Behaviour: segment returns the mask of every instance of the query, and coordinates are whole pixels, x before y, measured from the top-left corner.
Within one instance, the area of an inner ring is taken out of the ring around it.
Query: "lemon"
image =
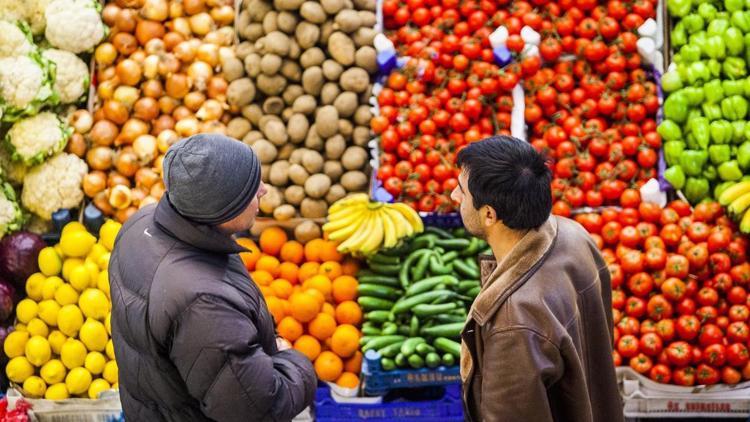
[[[107,344],[105,349],[106,351],[106,353],[109,358],[114,360],[115,358],[115,351],[113,343],[114,342],[110,339]]]
[[[61,306],[63,306],[77,303],[79,298],[79,294],[73,286],[69,284],[63,284],[56,289],[55,294],[55,301]],[[82,268],[85,273],[85,270],[82,266],[78,268]]]
[[[95,289],[86,289],[81,295],[78,303],[84,315],[88,318],[93,318],[99,320],[103,320],[109,312],[111,305],[105,294],[101,290]]]
[[[53,247],[53,248],[55,252],[61,259],[61,262],[65,257],[65,256],[61,247],[59,243]]]
[[[17,319],[23,323],[27,323],[33,319],[37,317],[38,311],[38,307],[37,303],[30,299],[22,299],[18,304],[16,309]]]
[[[98,265],[98,261],[101,256],[108,252],[108,251],[100,242],[94,245],[88,255],[87,259],[89,259],[93,262]]]
[[[26,396],[33,398],[39,398],[43,397],[46,391],[47,387],[45,381],[41,378],[37,376],[31,376],[24,381],[23,385],[23,389]]]
[[[27,341],[25,348],[26,356],[29,362],[36,367],[40,367],[49,361],[51,357],[51,348],[46,338],[39,336],[33,336]]]
[[[92,381],[92,376],[90,372],[84,368],[80,367],[71,370],[66,376],[65,383],[70,394],[77,395],[87,392]]]
[[[54,354],[59,355],[62,349],[62,345],[65,343],[68,338],[65,334],[58,330],[53,330],[48,337],[48,341]]]
[[[9,358],[13,358],[23,356],[25,352],[25,347],[28,340],[30,336],[28,332],[14,331],[7,336],[5,340],[3,349],[5,353]]]
[[[104,379],[95,379],[91,384],[89,388],[88,393],[89,398],[93,400],[97,399],[100,393],[107,390],[111,388],[110,384]]]
[[[66,224],[61,232],[61,235],[65,235],[72,232],[77,231],[86,231],[87,229],[82,223],[75,221]]]
[[[112,332],[111,325],[111,312],[110,312],[105,319],[105,328],[106,328],[109,335],[111,336]]]
[[[98,375],[102,373],[107,362],[107,360],[105,356],[99,352],[90,352],[86,357],[84,366],[90,372],[95,375]]]
[[[102,376],[106,380],[111,384],[116,384],[118,381],[118,367],[116,361],[110,360],[105,366]]]
[[[84,260],[77,258],[70,258],[63,261],[62,272],[62,278],[67,281],[70,281],[70,275],[73,269],[84,264]]]
[[[109,280],[108,271],[101,271],[98,276],[97,285],[96,287],[100,290],[105,293],[105,295],[109,298],[111,297]]]
[[[123,225],[113,220],[107,220],[101,227],[99,233],[100,243],[101,241],[102,245],[110,251],[113,249],[115,240],[118,233],[122,226]]]
[[[49,334],[49,329],[47,325],[40,318],[35,318],[28,322],[27,329],[28,333],[32,336],[40,336],[46,338]]]
[[[68,339],[62,347],[60,358],[63,364],[69,369],[80,367],[84,365],[87,352],[86,348],[81,341],[73,339]]]
[[[28,331],[26,324],[18,322],[17,322],[15,326],[15,331],[25,332],[29,332]]]
[[[47,278],[44,283],[42,287],[42,296],[44,300],[53,300],[57,289],[65,283],[62,279],[56,276],[52,276]]]
[[[49,326],[57,326],[57,321],[58,313],[61,307],[58,303],[52,300],[46,300],[39,303],[38,308],[38,316]]]
[[[62,264],[61,258],[53,247],[44,247],[40,252],[38,258],[38,263],[40,270],[43,274],[47,276],[52,276],[57,275],[61,272]]]
[[[9,380],[18,384],[23,383],[28,378],[34,374],[34,368],[25,356],[20,356],[10,360],[10,361],[6,367],[6,374]]]
[[[119,390],[119,383],[114,383],[111,388],[115,390]]]
[[[90,287],[91,279],[91,275],[89,271],[84,264],[74,268],[71,272],[70,279],[70,283],[78,292],[82,292]]]
[[[39,273],[33,273],[27,280],[25,287],[26,292],[28,297],[34,301],[38,301],[42,300],[42,287],[46,278],[45,274]]]
[[[67,371],[65,367],[61,361],[57,359],[53,359],[49,361],[41,368],[40,373],[41,378],[48,384],[51,385],[63,382],[65,378]]]
[[[98,265],[95,261],[90,258],[87,258],[84,265],[89,274],[89,287],[95,288],[97,283],[98,278],[100,271]]]
[[[58,326],[61,332],[68,337],[72,337],[77,335],[84,321],[83,315],[80,309],[75,305],[64,305],[58,313]]]
[[[90,318],[89,317],[80,329],[79,337],[89,351],[96,351],[100,352],[105,350],[108,342],[108,336],[104,325],[100,322]]]
[[[69,393],[66,384],[62,383],[60,383],[53,385],[49,386],[45,394],[45,399],[50,400],[64,400],[69,398]]]
[[[65,256],[73,257],[77,258],[84,257],[89,253],[96,242],[96,238],[85,230],[78,230],[76,231],[71,231],[62,235],[60,241],[60,246]]]
[[[108,251],[100,257],[97,263],[98,263],[100,269],[103,270],[108,270],[111,255]]]

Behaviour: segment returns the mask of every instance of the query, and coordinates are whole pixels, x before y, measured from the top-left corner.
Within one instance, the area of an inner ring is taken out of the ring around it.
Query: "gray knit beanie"
[[[243,212],[257,193],[261,180],[261,164],[255,153],[246,145],[229,137],[218,134],[198,134],[183,140],[170,147],[163,160],[164,181],[169,201],[179,214],[195,222],[210,225],[216,225],[229,221]]]

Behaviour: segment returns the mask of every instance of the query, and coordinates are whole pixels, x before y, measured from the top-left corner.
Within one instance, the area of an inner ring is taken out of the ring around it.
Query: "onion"
[[[225,5],[233,5],[233,0],[206,0],[206,5],[209,7],[217,7]]]
[[[160,153],[164,154],[172,145],[180,140],[179,135],[175,131],[170,129],[166,129],[157,135],[157,147]]]
[[[93,171],[85,176],[84,177],[82,185],[84,192],[87,196],[92,198],[96,196],[99,192],[103,191],[106,187],[106,174],[101,171]]]
[[[119,185],[112,188],[110,192],[109,200],[109,204],[114,208],[120,210],[127,208],[130,206],[132,200],[130,188],[125,186]]]
[[[145,190],[141,188],[136,187],[131,190],[132,204],[133,205],[137,207],[139,207],[139,205],[143,199],[144,199],[148,196],[148,192]]]
[[[115,79],[115,83],[119,84],[121,80],[117,79],[117,71],[116,66],[109,66],[98,69],[97,74],[97,78],[99,82],[107,81]]]
[[[134,176],[136,172],[140,167],[137,155],[132,151],[126,150],[122,150],[116,156],[114,164],[117,171],[126,177],[130,177]]]
[[[162,84],[159,80],[146,80],[141,86],[143,95],[147,97],[154,98],[161,98],[164,94],[164,90]]]
[[[93,126],[90,133],[90,138],[94,145],[99,146],[111,146],[116,138],[119,134],[119,129],[117,125],[108,120],[104,119],[96,122]]]
[[[157,199],[161,199],[165,191],[165,188],[162,180],[160,180],[151,188],[150,193],[150,195]]]
[[[121,132],[116,140],[116,144],[118,142],[126,144],[131,144],[136,138],[149,132],[150,128],[149,124],[143,121],[136,118],[130,118],[122,127]]]
[[[215,76],[210,79],[207,86],[207,91],[208,97],[222,101],[226,101],[226,92],[228,88],[228,84],[226,80],[221,77]]]
[[[145,59],[143,67],[143,73],[146,79],[156,79],[159,75],[159,66],[160,60],[159,56],[155,54],[151,54]]]
[[[98,146],[93,148],[88,151],[86,156],[86,160],[90,168],[94,170],[102,170],[102,171],[110,169],[112,165],[114,153],[112,149],[104,146]]]
[[[181,17],[185,15],[184,8],[181,1],[170,1],[169,6],[169,16],[172,20],[173,19]]]
[[[86,141],[81,133],[75,132],[71,136],[66,147],[66,151],[79,157],[84,157],[86,153],[87,147]]]
[[[115,20],[115,26],[118,30],[122,32],[131,33],[135,30],[137,23],[137,14],[134,10],[127,8],[120,10]]]
[[[141,209],[145,207],[145,206],[152,205],[158,203],[157,199],[149,195],[141,201],[139,205],[139,209]]]
[[[93,125],[93,117],[90,112],[84,109],[80,109],[75,111],[72,115],[70,119],[70,123],[73,127],[77,133],[84,134],[88,133],[91,129]]]
[[[106,117],[105,117],[103,108],[100,107],[96,109],[93,114],[94,120],[94,122],[97,122],[102,120],[106,120]]]
[[[218,120],[222,117],[224,110],[223,104],[218,101],[213,99],[208,99],[203,105],[196,114],[195,116],[204,121]]]
[[[210,14],[213,20],[219,25],[228,25],[234,22],[235,15],[234,8],[229,5],[223,5],[211,9]]]
[[[125,123],[129,117],[129,113],[127,107],[123,104],[117,101],[113,100],[106,100],[103,106],[105,117],[115,123],[120,125]]]
[[[157,155],[157,139],[153,135],[148,134],[142,135],[135,139],[133,146],[133,150],[138,158],[139,162],[143,165],[151,163]]]
[[[111,79],[109,80],[105,80],[99,83],[97,90],[97,94],[100,100],[109,100],[113,98],[115,89],[119,85],[119,81],[115,79]]]
[[[205,11],[206,9],[204,0],[183,0],[183,5],[185,13],[189,15],[194,15]]]
[[[165,115],[160,115],[157,119],[153,121],[152,125],[152,129],[151,133],[156,136],[157,136],[165,131],[173,129],[175,124],[175,120],[169,115],[163,114]]]
[[[137,25],[135,34],[137,39],[141,45],[145,45],[149,41],[153,39],[160,39],[165,35],[166,31],[163,25],[158,22],[153,21],[149,20],[141,20]]]
[[[194,91],[189,93],[184,97],[183,102],[186,107],[195,113],[199,109],[206,100],[206,96],[202,93],[197,91]]]
[[[140,65],[142,65],[145,60],[147,56],[146,52],[143,50],[139,48],[132,54],[131,54],[129,58],[134,61]]]
[[[158,66],[158,70],[160,75],[165,77],[173,73],[179,72],[181,65],[180,61],[174,54],[168,53],[160,56],[160,60]]]
[[[169,16],[169,5],[167,0],[145,0],[141,12],[142,16],[147,19],[160,22],[166,20]]]
[[[163,169],[163,163],[165,155],[161,153],[156,159],[154,163],[154,169],[158,174],[162,175],[164,174]],[[163,188],[163,180],[159,180],[155,186],[161,184]],[[153,189],[152,191],[152,196],[153,194]]]
[[[153,169],[143,167],[136,172],[135,177],[136,186],[145,188],[150,189],[156,182],[160,180],[159,176]]]
[[[213,69],[208,63],[200,61],[195,61],[189,66],[187,70],[187,74],[190,79],[192,83],[197,89],[202,91],[206,89],[207,82],[213,75]]]
[[[190,26],[192,32],[200,36],[204,36],[216,28],[216,25],[210,14],[203,12],[194,15],[189,18],[189,22]]]
[[[184,36],[177,32],[169,32],[164,36],[163,40],[165,47],[166,51],[172,51],[177,45],[181,43],[185,40]]]
[[[219,63],[219,48],[216,44],[202,43],[198,48],[196,52],[196,59],[205,62],[212,67],[216,67]]]
[[[199,132],[199,123],[197,119],[193,118],[187,118],[182,120],[178,120],[175,126],[175,131],[182,137],[186,137],[191,136]]]
[[[104,42],[106,43],[101,44],[96,48],[94,56],[97,64],[105,66],[109,65],[113,63],[117,57],[117,50],[114,45],[108,42]]]
[[[131,183],[130,179],[118,173],[118,172],[114,170],[109,172],[107,184],[110,189],[114,187],[119,185],[129,187],[131,187]]]
[[[197,46],[189,41],[182,41],[174,47],[173,51],[175,56],[181,61],[187,63],[193,61],[194,58],[197,52]]]
[[[149,97],[142,97],[136,101],[133,107],[133,117],[137,118],[144,121],[150,121],[156,118],[159,114],[159,109],[157,100]]]
[[[160,111],[165,114],[171,114],[174,110],[180,104],[178,100],[168,96],[163,96],[158,99]]]
[[[219,134],[226,135],[226,127],[223,123],[213,120],[215,121],[205,121],[200,124],[200,133],[215,133]]]
[[[178,99],[182,98],[190,92],[190,85],[188,77],[186,75],[179,73],[175,73],[168,76],[166,82],[166,92],[168,96]]]
[[[136,50],[138,46],[137,39],[131,34],[124,32],[119,32],[112,37],[112,43],[119,53],[124,56],[129,56]]]
[[[144,47],[145,52],[147,55],[162,54],[166,52],[166,48],[164,40],[157,38],[155,38],[148,41]]]
[[[121,8],[113,3],[109,3],[103,8],[102,13],[102,19],[105,24],[110,27],[114,27],[118,15],[121,10]]]
[[[143,3],[144,0],[115,0],[116,4],[121,7],[124,8],[128,8],[137,9],[141,7]]]
[[[115,90],[113,99],[123,104],[130,110],[139,97],[139,91],[137,88],[130,86],[120,86]]]
[[[109,204],[107,191],[101,191],[94,197],[93,202],[96,207],[106,215],[114,215],[114,210]]]
[[[194,117],[193,112],[188,109],[188,108],[184,106],[180,106],[176,108],[172,114],[172,118],[173,117],[178,121],[189,118]]]
[[[115,214],[115,219],[122,224],[123,224],[137,212],[138,208],[133,206],[120,210],[116,211]]]
[[[178,17],[171,21],[171,30],[179,33],[188,38],[192,37],[192,33],[189,20],[183,17]]]

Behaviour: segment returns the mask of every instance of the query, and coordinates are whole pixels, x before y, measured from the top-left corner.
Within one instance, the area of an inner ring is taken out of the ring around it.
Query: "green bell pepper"
[[[664,114],[665,118],[675,121],[677,123],[683,123],[687,117],[688,107],[687,100],[684,95],[678,92],[672,94],[665,100],[664,107]]]
[[[716,181],[718,178],[718,172],[716,166],[712,165],[713,164],[708,164],[704,169],[702,175],[702,176],[710,182]]]
[[[697,108],[690,108],[688,111],[687,120],[685,121],[689,121],[693,119],[698,118],[704,117],[703,113],[702,113],[701,109]],[[719,108],[719,115],[720,113],[720,106]]]
[[[724,60],[722,67],[723,73],[727,78],[735,80],[743,78],[747,76],[747,72],[746,63],[744,59],[737,57],[729,57]]]
[[[707,37],[709,37],[705,31],[701,31],[694,34],[690,34],[688,43],[699,47],[701,51],[704,51]]]
[[[686,81],[687,79],[688,69],[688,65],[684,63],[682,63],[676,65],[676,70],[682,81]]]
[[[718,184],[717,184],[714,189],[714,198],[719,198],[724,191],[728,188],[735,184],[735,182],[723,182]]]
[[[680,157],[685,149],[685,143],[681,141],[666,141],[663,147],[664,149],[665,159],[668,165],[673,166],[679,164]]]
[[[678,22],[672,30],[670,36],[670,40],[671,44],[675,49],[687,44],[688,40],[688,36],[686,31],[682,22]]]
[[[696,85],[699,81],[706,82],[710,80],[712,73],[707,64],[701,61],[696,61],[688,65],[687,74],[687,78],[688,84],[692,85]]]
[[[698,6],[697,10],[699,15],[706,21],[711,21],[715,19],[718,11],[716,7],[709,3],[705,2],[701,2]]]
[[[707,36],[711,37],[712,36],[720,36],[730,27],[730,23],[728,19],[724,18],[720,18],[717,13],[717,17],[709,23],[707,30],[706,29]]]
[[[732,13],[731,20],[731,24],[738,29],[744,33],[750,32],[750,15],[745,11],[736,11]],[[699,9],[700,12],[700,6]]]
[[[744,36],[742,32],[738,29],[730,26],[722,36],[722,38],[726,46],[727,53],[731,56],[739,56],[744,50]]]
[[[705,98],[703,89],[698,87],[690,87],[682,88],[681,92],[687,100],[689,106],[697,106],[703,103]]]
[[[747,97],[750,96],[750,77],[748,77],[743,80],[743,96]]]
[[[674,165],[665,170],[664,177],[670,184],[674,189],[682,189],[685,183],[686,177],[683,170],[679,165]]]
[[[747,125],[745,120],[731,122],[732,128],[732,144],[739,144],[745,141],[745,130]]]
[[[685,138],[687,149],[694,150],[700,149],[701,148],[698,144],[693,134],[692,133],[688,133],[685,137]]]
[[[723,80],[722,83],[722,87],[725,95],[729,96],[734,95],[744,95],[744,87],[745,81],[743,80],[738,81],[730,80]]]
[[[729,145],[711,145],[708,149],[710,161],[715,165],[723,163],[731,159],[731,149]]]
[[[686,174],[690,176],[696,176],[701,175],[704,166],[708,159],[708,152],[703,150],[684,150],[680,156],[679,163]]]
[[[723,86],[720,80],[714,79],[704,84],[703,89],[704,95],[706,102],[711,103],[719,103],[725,97],[724,90]]]
[[[721,101],[721,107],[723,116],[727,119],[732,120],[743,120],[748,112],[748,102],[743,96],[735,95],[730,97],[726,98]]]
[[[750,141],[745,142],[738,147],[736,153],[738,163],[740,167],[746,170],[750,168]]]
[[[662,89],[667,93],[673,92],[678,90],[683,87],[682,81],[679,75],[676,70],[665,72],[662,78]]]
[[[700,61],[702,52],[698,46],[690,44],[686,44],[679,49],[679,53],[681,61],[685,63],[690,63]]]
[[[718,169],[718,173],[721,180],[726,181],[735,181],[740,179],[743,175],[737,160],[731,160],[723,163],[719,165]]]
[[[668,12],[673,16],[677,17],[681,17],[685,16],[691,12],[692,8],[691,0],[668,0],[667,3]]]
[[[750,51],[748,51],[748,47],[750,47],[750,33],[745,33],[743,40],[745,45],[746,51],[745,49],[746,53],[750,53]]]
[[[721,107],[717,104],[708,103],[704,103],[701,107],[704,116],[711,121],[723,118],[721,110]]]
[[[709,121],[706,117],[692,119],[687,123],[689,128],[690,133],[693,137],[698,146],[702,149],[706,149],[711,139],[711,131]]]
[[[730,122],[726,120],[721,119],[710,122],[710,138],[713,144],[726,144],[730,143],[733,137],[733,128]]]
[[[711,77],[716,78],[720,77],[721,76],[722,68],[722,63],[720,62],[716,59],[710,59],[706,61],[706,66],[708,67]]]
[[[682,132],[681,127],[674,122],[666,118],[657,128],[657,132],[662,138],[665,142],[681,140],[682,138]]]
[[[710,58],[719,60],[723,60],[726,56],[727,51],[725,42],[721,35],[712,35],[707,38],[704,50],[703,49],[704,54]]]
[[[686,30],[691,34],[699,32],[705,28],[705,22],[703,18],[700,14],[692,13],[681,19],[683,23]]]
[[[728,12],[741,11],[744,7],[744,0],[724,0],[724,4],[725,8]]]
[[[708,196],[710,189],[709,183],[707,179],[703,178],[689,177],[686,181],[683,191],[688,201],[692,204],[696,204]]]

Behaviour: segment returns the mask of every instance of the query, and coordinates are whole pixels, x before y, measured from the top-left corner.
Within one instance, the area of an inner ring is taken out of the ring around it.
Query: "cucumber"
[[[402,347],[405,341],[400,341],[389,345],[378,350],[378,353],[383,357],[390,358],[394,358],[398,354]]]
[[[457,288],[460,293],[465,294],[472,289],[476,287],[480,287],[480,282],[476,280],[461,280],[458,285]]]
[[[458,342],[442,337],[435,339],[433,344],[437,349],[443,351],[443,352],[452,354],[456,358],[460,357],[461,350],[461,346]]]
[[[455,238],[449,239],[440,239],[436,240],[435,245],[447,249],[454,250],[458,251],[467,249],[471,242],[467,239]]]
[[[381,331],[382,335],[394,335],[398,333],[398,325],[392,322],[386,322],[383,326],[383,327]]]
[[[456,307],[455,303],[445,303],[441,304],[420,304],[415,306],[412,310],[415,316],[423,317],[439,315],[452,310]]]
[[[360,284],[357,289],[358,295],[361,296],[366,296],[389,300],[395,300],[401,297],[401,291],[396,289],[392,287],[372,284]]]
[[[372,340],[378,336],[364,335],[364,336],[360,338],[359,342],[360,346],[361,347],[368,343],[371,339]]]
[[[406,325],[399,325],[398,330],[398,334],[408,337],[412,337],[411,332],[410,326]]]
[[[400,264],[400,256],[391,256],[379,254],[376,254],[367,259],[367,263],[371,265],[373,263],[377,264],[392,265],[396,265]]]
[[[372,322],[381,324],[388,321],[390,316],[390,311],[386,310],[378,310],[374,311],[371,311],[365,314],[365,320]]]
[[[466,291],[466,295],[470,297],[475,298],[478,296],[481,291],[481,287],[479,286],[478,286],[471,289],[467,292]]]
[[[443,301],[454,297],[456,295],[452,291],[446,290],[434,290],[400,300],[392,307],[391,311],[396,315],[410,310],[415,306],[423,303],[427,303],[439,299]]]
[[[426,355],[425,359],[425,363],[427,367],[431,368],[435,368],[441,365],[442,361],[441,356],[434,352],[431,352]]]
[[[453,239],[454,237],[451,233],[443,229],[436,227],[432,226],[428,226],[424,228],[424,233],[429,234],[434,234],[443,239]]]
[[[436,351],[436,349],[432,346],[427,343],[421,343],[416,346],[416,352],[421,355],[425,356],[428,354]]]
[[[463,315],[447,314],[442,314],[440,315],[436,315],[432,317],[435,321],[441,324],[464,323],[467,317]]]
[[[407,366],[408,364],[407,358],[402,354],[400,352],[395,358],[395,363],[397,366],[402,368]]]
[[[409,366],[410,366],[415,369],[419,369],[423,367],[425,363],[423,358],[417,354],[413,354],[407,358]]]
[[[451,275],[444,275],[440,276],[436,276],[423,279],[412,284],[406,289],[405,294],[407,296],[412,296],[426,292],[434,289],[441,284],[453,286],[458,285],[459,283],[458,279]]]
[[[396,369],[396,365],[393,359],[387,358],[381,358],[381,366],[384,371],[391,371]]]
[[[358,278],[359,285],[368,284],[386,286],[396,288],[400,288],[401,286],[397,278],[395,277],[380,275],[369,275],[365,276],[362,276]]]
[[[464,277],[469,278],[475,279],[479,278],[480,274],[479,270],[475,269],[470,266],[463,260],[458,259],[453,262],[453,266],[457,273]]]
[[[384,347],[399,341],[403,341],[407,338],[405,336],[397,335],[390,335],[384,336],[374,337],[362,346],[362,352],[364,353],[371,349],[378,350]]]
[[[381,330],[379,328],[371,326],[365,327],[363,326],[361,330],[362,334],[366,336],[378,336],[383,334]]]
[[[412,337],[417,336],[420,327],[420,323],[419,319],[417,315],[413,315],[410,321],[409,330],[409,335]]]
[[[401,353],[408,357],[415,353],[417,345],[421,344],[426,342],[424,338],[420,337],[413,337],[415,338],[410,338],[403,342],[400,349]]]
[[[449,353],[445,353],[442,357],[442,364],[445,366],[454,366],[455,364],[455,358],[453,354]]]
[[[369,264],[371,270],[378,274],[387,275],[398,275],[401,268],[401,264],[382,264],[373,262]]]
[[[462,322],[439,325],[422,329],[421,334],[428,337],[439,337],[458,338],[466,323]]]
[[[357,299],[358,304],[366,311],[383,310],[391,310],[394,305],[395,304],[391,301],[379,298],[370,297],[366,296],[362,296]]]

